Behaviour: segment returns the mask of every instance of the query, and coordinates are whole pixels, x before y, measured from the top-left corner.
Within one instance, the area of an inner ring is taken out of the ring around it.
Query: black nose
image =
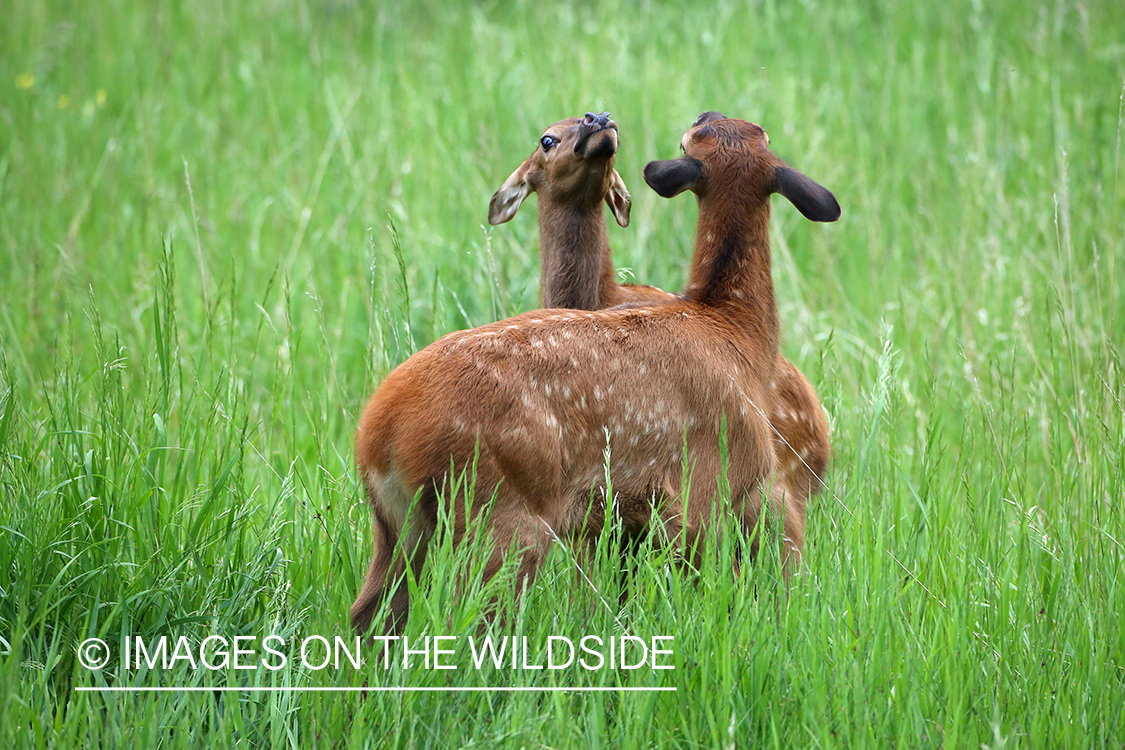
[[[605,112],[598,114],[591,112],[586,112],[582,123],[588,127],[596,124],[603,127],[609,123],[609,113]]]

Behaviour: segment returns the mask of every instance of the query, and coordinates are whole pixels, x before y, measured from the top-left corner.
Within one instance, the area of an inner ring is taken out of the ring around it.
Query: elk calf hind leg
[[[364,582],[358,595],[350,610],[350,614],[353,628],[360,633],[366,634],[376,611],[380,608],[387,595],[387,589],[398,536],[390,527],[385,518],[376,509],[373,533],[373,555]]]
[[[373,618],[385,602],[389,600],[389,612],[380,633],[387,635],[400,633],[405,623],[409,607],[408,584],[406,574],[408,565],[416,580],[420,576],[426,555],[426,549],[430,534],[423,531],[411,529],[399,549],[399,534],[394,531],[381,513],[376,512],[375,520],[373,557],[363,585],[350,611],[353,628],[363,635],[370,629]]]

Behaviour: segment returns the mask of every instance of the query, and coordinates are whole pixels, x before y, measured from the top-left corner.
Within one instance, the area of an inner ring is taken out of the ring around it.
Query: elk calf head
[[[553,201],[584,208],[596,208],[603,197],[621,227],[629,224],[631,199],[623,181],[613,167],[618,145],[617,124],[605,113],[597,114],[587,112],[583,118],[574,117],[565,119],[549,127],[542,136],[536,149],[508,178],[492,197],[489,208],[489,223],[495,225],[509,221],[529,194],[537,192]]]
[[[769,148],[769,136],[761,126],[746,121],[727,118],[719,112],[707,112],[700,116],[682,138],[681,147],[685,155],[677,159],[650,162],[644,169],[646,183],[663,197],[669,198],[689,189],[701,199],[708,195],[714,185],[737,184],[743,189],[726,193],[721,197],[732,200],[764,200],[774,192],[782,194],[809,220],[821,222],[835,222],[841,215],[839,204],[830,191],[778,159]]]

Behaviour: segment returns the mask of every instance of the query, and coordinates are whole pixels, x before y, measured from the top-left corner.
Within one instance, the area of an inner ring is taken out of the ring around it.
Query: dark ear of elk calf
[[[769,194],[779,189],[776,170],[783,165],[768,150],[763,130],[754,124],[724,118],[690,130],[685,137],[687,157],[699,163],[691,180],[674,183],[658,162],[645,169],[671,194],[693,188],[700,197],[699,229],[686,295],[663,304],[595,311],[541,310],[443,337],[404,362],[387,377],[365,408],[357,431],[356,456],[374,513],[374,554],[365,582],[351,610],[353,626],[366,633],[384,602],[390,602],[381,632],[398,632],[408,613],[406,566],[417,574],[438,521],[439,494],[450,511],[454,546],[463,543],[470,526],[466,498],[450,495],[451,474],[475,470],[474,515],[492,499],[487,526],[493,551],[482,572],[486,579],[497,573],[510,549],[519,555],[518,586],[529,585],[554,538],[597,533],[604,521],[590,502],[591,488],[605,490],[604,454],[609,442],[615,508],[626,531],[641,531],[657,516],[671,536],[697,561],[700,541],[720,497],[720,432],[727,430],[726,483],[733,509],[747,528],[755,528],[766,503],[782,542],[781,556],[787,573],[798,563],[804,538],[805,499],[788,495],[773,479],[778,462],[767,416],[776,369],[777,327],[768,244]],[[799,186],[785,195],[795,202],[807,203],[815,192]],[[830,220],[827,211],[813,218]]]

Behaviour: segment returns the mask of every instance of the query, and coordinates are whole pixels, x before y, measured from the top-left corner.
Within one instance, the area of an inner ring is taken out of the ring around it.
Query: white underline
[[[78,692],[676,692],[678,687],[560,687],[556,686],[536,687],[419,687],[395,686],[365,687],[233,687],[229,686],[207,687],[192,686],[174,687],[131,687],[113,686],[111,687],[76,687]]]

